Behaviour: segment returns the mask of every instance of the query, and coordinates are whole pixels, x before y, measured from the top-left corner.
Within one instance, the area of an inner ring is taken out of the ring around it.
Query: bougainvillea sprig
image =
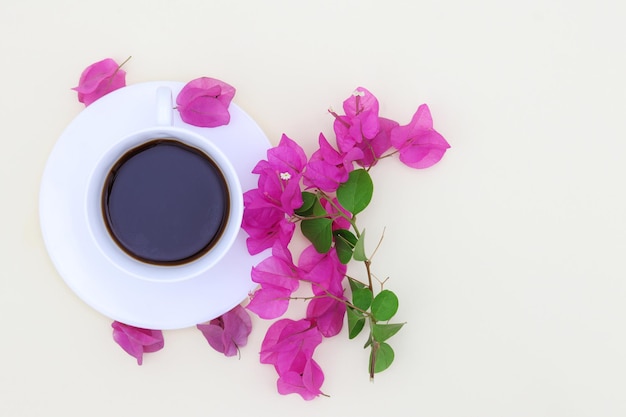
[[[305,400],[321,395],[322,371],[313,358],[315,348],[323,338],[332,337],[340,333],[345,321],[349,338],[353,339],[367,327],[369,331],[365,345],[370,351],[368,366],[370,378],[389,367],[396,355],[388,342],[405,324],[392,322],[399,305],[398,297],[382,283],[377,287],[372,270],[372,256],[365,251],[365,230],[357,222],[357,216],[366,209],[372,200],[374,187],[369,170],[382,159],[395,155],[406,165],[415,168],[427,168],[438,162],[449,147],[447,141],[434,129],[428,106],[421,104],[409,124],[402,126],[392,120],[380,117],[378,100],[367,89],[360,87],[343,103],[344,115],[339,115],[333,110],[336,146],[331,145],[325,136],[320,133],[318,149],[307,159],[303,150],[295,141],[284,135],[278,145],[267,152],[267,159],[259,162],[253,172],[258,174],[258,187],[245,193],[243,227],[248,233],[248,250],[252,255],[271,248],[271,255],[252,270],[252,279],[261,286],[252,294],[248,309],[264,319],[278,319],[286,313],[291,299],[303,299],[308,301],[305,317],[298,320],[282,318],[271,325],[263,342],[261,362],[274,365],[279,376],[277,384],[280,393],[299,393]],[[296,265],[289,250],[291,241],[296,237],[296,225],[310,244],[300,254]],[[352,261],[364,263],[366,279],[362,281],[347,275],[347,265]],[[311,296],[292,296],[305,283],[311,290]]]

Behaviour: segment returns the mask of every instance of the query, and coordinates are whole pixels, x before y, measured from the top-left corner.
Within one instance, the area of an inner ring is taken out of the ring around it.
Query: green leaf
[[[379,324],[377,323],[372,325],[372,334],[375,340],[379,342],[383,342],[387,340],[393,336],[403,327],[404,323],[384,324]]]
[[[372,302],[373,296],[371,291],[367,287],[365,288],[357,289],[352,291],[352,304],[362,310],[367,310],[370,306]]]
[[[370,373],[377,373],[381,372],[387,369],[392,363],[394,359],[395,355],[393,350],[389,344],[383,342],[376,346],[376,344],[372,345],[372,348],[370,356]],[[373,364],[373,372],[371,368]]]
[[[325,253],[330,250],[332,243],[332,220],[327,218],[317,218],[313,219],[309,219],[301,221],[301,230],[304,235],[314,246],[319,253]]]
[[[363,348],[365,349],[370,346],[373,342],[373,338],[372,337],[370,332],[370,338],[369,336]]]
[[[296,215],[305,216],[311,215],[314,203],[318,200],[316,194],[304,191],[303,190],[302,195],[303,203],[301,207],[295,210]]]
[[[365,319],[363,315],[360,311],[353,309],[355,308],[347,307],[348,330],[349,334],[349,339],[353,339],[360,333],[363,328],[365,323]]]
[[[365,169],[358,169],[352,171],[349,175],[349,179],[340,185],[336,193],[337,198],[342,207],[343,207],[354,215],[355,215],[364,210],[370,202],[373,194],[373,183],[369,174]]]
[[[366,285],[359,281],[353,278],[349,278],[349,282],[351,290],[353,292],[359,289],[367,288],[366,287]]]
[[[398,299],[396,295],[391,291],[387,290],[383,290],[375,297],[372,303],[371,311],[376,321],[386,321],[391,319],[396,313],[398,309]]]
[[[340,238],[335,238],[335,246],[336,252],[340,262],[343,264],[347,264],[352,258],[352,249],[344,240]]]
[[[335,248],[340,261],[344,264],[348,263],[352,257],[353,249],[355,244],[357,240],[355,236],[349,231],[344,229],[340,229],[333,232],[333,236],[335,237]]]
[[[360,235],[354,247],[354,259],[358,261],[366,261],[367,257],[365,253],[364,243],[365,233],[365,228],[362,233]]]
[[[338,229],[333,232],[336,238],[340,238],[343,240],[353,248],[357,242],[357,238],[353,233],[348,230],[344,229]]]

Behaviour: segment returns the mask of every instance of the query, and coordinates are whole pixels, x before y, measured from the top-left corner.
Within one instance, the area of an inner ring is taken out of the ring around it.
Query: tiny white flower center
[[[353,96],[358,97],[362,97],[366,94],[364,92],[359,90],[355,90],[352,94]]]
[[[291,174],[288,172],[284,172],[279,174],[281,179],[283,180],[287,180],[291,179]]]

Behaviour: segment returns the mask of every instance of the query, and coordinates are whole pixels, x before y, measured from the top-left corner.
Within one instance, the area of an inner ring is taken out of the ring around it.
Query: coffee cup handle
[[[169,87],[162,86],[157,88],[156,95],[157,119],[157,125],[162,126],[172,126],[172,110],[173,112],[172,93]]]

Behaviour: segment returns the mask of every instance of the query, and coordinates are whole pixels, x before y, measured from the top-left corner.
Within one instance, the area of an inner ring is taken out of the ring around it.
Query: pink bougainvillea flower
[[[155,352],[163,348],[164,344],[163,334],[161,330],[153,330],[140,328],[132,326],[116,321],[112,323],[114,341],[125,351],[130,355],[136,358],[138,365],[142,365],[143,355],[145,353]]]
[[[405,126],[398,126],[391,131],[390,139],[392,144],[399,152],[399,159],[405,164],[413,168],[427,168],[433,165],[439,161],[450,146],[441,134],[434,130],[432,118],[428,106],[423,103],[417,110],[409,124]]]
[[[267,258],[253,268],[251,274],[253,282],[259,283],[262,286],[252,294],[250,303],[248,304],[247,308],[255,313],[260,317],[266,319],[273,319],[282,316],[287,310],[289,303],[289,298],[294,291],[298,289],[301,271],[293,263],[291,254],[287,248],[280,244],[280,242],[276,242],[273,247],[271,256]]]
[[[285,395],[293,393],[297,393],[305,400],[311,400],[322,394],[321,387],[324,381],[324,375],[322,370],[318,364],[310,357],[306,357],[303,365],[297,367],[281,374],[277,382],[277,389],[280,394]]]
[[[306,317],[309,319],[314,320],[323,337],[331,337],[337,335],[341,330],[343,326],[344,318],[346,311],[346,304],[342,301],[343,297],[340,299],[329,297],[313,298],[307,306]]]
[[[262,348],[260,354],[260,362],[266,364],[272,364],[279,375],[295,370],[301,369],[307,360],[312,357],[316,348],[321,342],[323,337],[313,322],[307,319],[301,319],[297,321],[289,319],[283,319],[274,323],[268,330],[262,344]]]
[[[294,210],[298,208],[302,205],[302,196],[300,188],[300,181],[307,159],[303,149],[294,141],[285,135],[282,136],[278,146],[272,148],[267,151],[267,160],[261,160],[255,167],[252,172],[259,175],[258,186],[260,193],[266,200],[279,207],[290,217],[294,214]]]
[[[284,395],[294,393],[301,395],[303,399],[310,400],[323,393],[320,389],[324,379],[322,370],[312,357],[316,347],[322,342],[322,335],[313,321],[306,319],[296,321],[289,319],[281,319],[270,326],[263,341],[260,356],[261,363],[273,365],[279,376],[277,386],[279,393]]]
[[[304,174],[304,184],[310,187],[315,187],[326,192],[332,192],[336,191],[340,184],[347,181],[349,174],[353,169],[353,161],[363,158],[363,152],[357,148],[352,148],[345,153],[341,153],[333,148],[328,142],[324,135],[320,133],[319,140],[319,149],[311,156]]]
[[[266,249],[271,248],[277,241],[286,247],[292,238],[295,228],[295,224],[286,218],[284,210],[274,205],[268,203],[264,195],[257,189],[253,189],[244,193],[244,210],[242,223],[242,227],[249,235],[246,241],[249,254],[256,254],[261,252]]]
[[[252,172],[259,175],[258,184],[258,192],[256,201],[251,201],[250,208],[270,204],[280,208],[289,218],[294,214],[294,210],[300,207],[303,204],[300,183],[301,174],[294,172],[293,174],[273,168],[268,161],[263,160],[258,163]]]
[[[245,346],[252,328],[251,318],[243,307],[239,305],[221,316],[204,324],[198,324],[197,327],[202,333],[211,347],[226,356],[235,356],[239,351],[239,347]]]
[[[298,265],[303,274],[303,278],[312,284],[312,289],[315,295],[323,295],[327,292],[339,297],[343,295],[343,288],[342,283],[347,270],[347,266],[341,263],[334,248],[326,253],[319,253],[312,244],[303,250],[298,261]]]
[[[78,94],[78,101],[88,106],[101,97],[126,85],[125,77],[127,73],[112,59],[108,58],[95,63],[87,67],[81,74],[78,86],[73,88]]]
[[[183,121],[189,124],[202,127],[214,127],[226,125],[230,122],[230,114],[228,109],[236,91],[234,87],[222,81],[213,78],[205,77],[201,77],[188,82],[182,89],[176,99],[177,107]]]
[[[371,139],[375,137],[379,131],[379,104],[375,96],[366,89],[362,87],[358,87],[349,98],[344,101],[343,106],[345,116],[339,116],[331,110],[331,114],[335,117],[334,129],[337,139],[337,143],[340,151],[346,152],[358,144],[362,142],[364,138]]]
[[[273,364],[279,374],[288,371],[293,368],[294,362],[302,361],[303,357],[301,355],[308,357],[312,356],[317,346],[321,343],[323,338],[318,329],[312,321],[308,319],[302,319],[295,321],[291,319],[280,319],[273,323],[268,329],[262,343],[260,355],[260,362],[264,364]]]
[[[380,128],[378,133],[371,139],[364,138],[362,142],[355,146],[362,151],[363,157],[355,161],[363,167],[370,167],[376,164],[383,155],[391,146],[390,134],[393,129],[398,126],[398,123],[392,120],[384,118],[379,118],[379,124]]]
[[[306,155],[303,149],[294,141],[284,134],[283,134],[278,146],[272,148],[267,151],[267,159],[269,166],[280,174],[287,173],[293,176],[302,173],[307,161]]]

